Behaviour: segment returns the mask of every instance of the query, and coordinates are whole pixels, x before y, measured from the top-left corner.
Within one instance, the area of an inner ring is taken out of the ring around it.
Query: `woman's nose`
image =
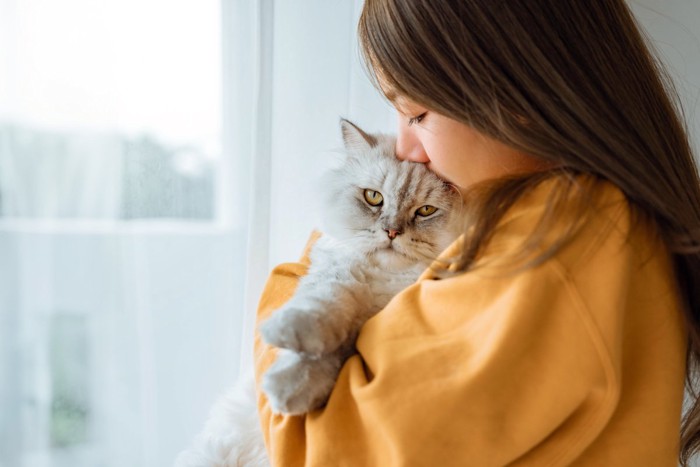
[[[419,138],[416,134],[415,129],[410,127],[404,122],[400,122],[398,131],[395,151],[398,159],[411,161],[413,162],[426,163],[430,161],[430,160]]]

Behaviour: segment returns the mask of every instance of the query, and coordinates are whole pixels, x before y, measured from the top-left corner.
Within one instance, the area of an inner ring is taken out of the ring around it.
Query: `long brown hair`
[[[619,186],[641,217],[654,220],[673,258],[677,281],[683,298],[689,333],[688,386],[692,390],[700,359],[700,184],[676,92],[624,0],[366,0],[358,28],[362,52],[374,79],[421,106],[461,122],[520,151],[554,163],[563,172],[589,174]],[[467,238],[461,268],[468,269],[500,217],[528,187],[542,181],[540,175],[504,181],[477,204],[480,220]],[[681,461],[684,465],[700,446],[700,405],[696,396],[684,419],[681,437]]]

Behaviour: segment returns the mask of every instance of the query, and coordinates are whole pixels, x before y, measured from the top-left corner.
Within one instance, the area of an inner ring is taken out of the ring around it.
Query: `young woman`
[[[416,465],[462,466],[531,465],[675,465],[687,462],[700,443],[700,410],[694,397],[680,429],[685,376],[692,382],[700,349],[700,184],[686,133],[672,98],[674,94],[623,0],[366,0],[358,28],[362,49],[378,85],[399,111],[397,157],[422,162],[462,191],[473,220],[463,238],[442,255],[461,273],[440,279],[429,271],[364,326],[357,343],[358,354],[345,363],[327,406],[302,418],[273,414],[262,395],[259,413],[273,465],[326,465],[371,466]],[[291,295],[305,264],[288,264],[275,269],[260,304],[260,320],[265,318]],[[257,375],[263,373],[274,359],[274,350],[257,341]]]

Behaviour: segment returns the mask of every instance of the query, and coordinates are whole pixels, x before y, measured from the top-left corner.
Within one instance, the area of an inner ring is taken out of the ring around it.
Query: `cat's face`
[[[341,122],[347,154],[344,163],[328,177],[325,212],[325,230],[338,239],[352,243],[353,247],[387,261],[398,263],[418,262],[426,264],[435,259],[459,234],[460,225],[458,221],[461,199],[457,191],[440,179],[422,164],[399,160],[394,156],[395,138],[387,135],[368,135],[348,121]]]

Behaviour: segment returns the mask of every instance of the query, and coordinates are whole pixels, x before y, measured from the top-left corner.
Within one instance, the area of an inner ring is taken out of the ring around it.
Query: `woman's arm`
[[[263,429],[273,465],[465,465],[502,465],[535,456],[542,463],[560,462],[573,452],[580,451],[599,432],[614,409],[619,386],[609,352],[572,285],[554,263],[515,276],[487,277],[480,274],[467,274],[444,280],[424,280],[407,289],[365,325],[358,341],[358,354],[345,363],[327,406],[304,417],[273,414],[262,394],[259,403]],[[274,270],[260,304],[259,319],[263,320],[293,294],[295,284],[307,267],[303,263],[282,265]],[[275,350],[257,341],[257,370],[259,378],[274,360]]]

